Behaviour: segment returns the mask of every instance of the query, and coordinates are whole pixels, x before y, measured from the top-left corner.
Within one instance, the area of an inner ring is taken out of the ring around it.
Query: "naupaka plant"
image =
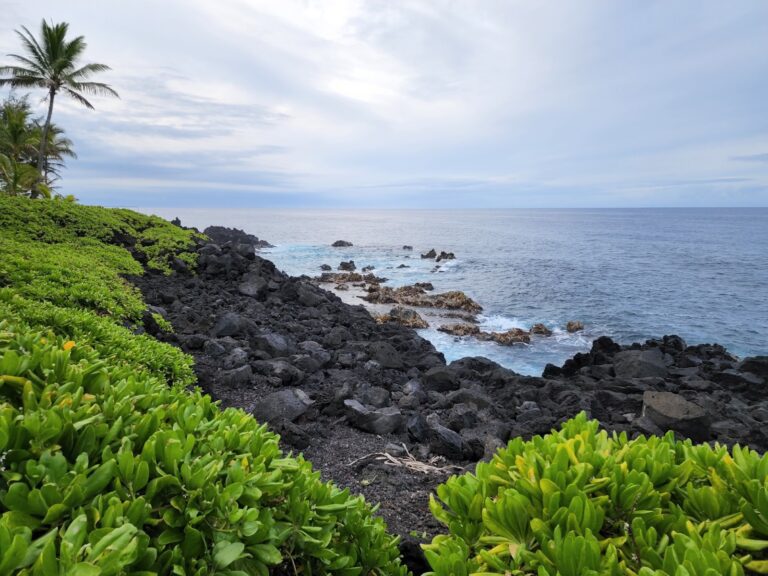
[[[672,436],[629,439],[626,434],[608,433],[583,413],[564,424],[560,430],[525,441],[516,437],[488,463],[479,463],[475,473],[453,477],[439,487],[430,505],[435,517],[447,526],[449,534],[438,536],[424,548],[434,576],[489,574],[557,576],[621,575],[640,576],[701,576],[768,574],[768,458],[747,448],[703,445],[677,440]]]

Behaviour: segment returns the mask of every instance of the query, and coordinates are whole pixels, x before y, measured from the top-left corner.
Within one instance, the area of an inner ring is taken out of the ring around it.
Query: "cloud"
[[[89,59],[106,62],[114,69],[103,77],[121,92],[121,100],[95,99],[96,112],[86,111],[61,98],[54,115],[75,142],[80,160],[71,162],[62,186],[86,201],[120,202],[104,186],[166,205],[174,203],[266,205],[411,206],[526,206],[661,205],[670,202],[670,190],[683,201],[767,204],[765,155],[753,151],[768,149],[768,122],[762,110],[768,93],[768,52],[759,49],[768,33],[768,6],[759,0],[748,0],[735,6],[687,0],[678,3],[526,2],[509,1],[429,0],[394,3],[383,0],[330,0],[324,1],[188,0],[113,2],[31,0],[13,3],[0,24],[0,54],[18,50],[12,30],[23,24],[35,30],[41,17],[69,21],[73,32],[87,36]]]
[[[768,153],[760,153],[758,154],[754,154],[735,156],[732,157],[733,160],[744,162],[749,162],[768,163]]]

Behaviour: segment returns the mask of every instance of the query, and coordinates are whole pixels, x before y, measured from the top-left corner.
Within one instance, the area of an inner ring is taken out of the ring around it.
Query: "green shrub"
[[[0,574],[49,575],[177,574],[181,575],[310,574],[403,574],[395,539],[387,535],[383,523],[361,499],[322,481],[303,458],[284,457],[278,448],[277,437],[240,410],[221,410],[206,396],[172,386],[146,372],[101,357],[96,348],[51,332],[32,331],[21,322],[0,320]]]
[[[49,244],[78,242],[84,238],[110,244],[132,238],[135,243],[135,249],[146,258],[148,267],[170,273],[170,261],[177,257],[194,267],[195,258],[190,246],[197,235],[191,231],[180,228],[159,217],[145,215],[129,210],[87,206],[65,201],[42,202],[16,197],[0,197],[0,229],[4,238],[14,238],[20,241]]]
[[[598,431],[599,424],[580,414],[557,431],[528,441],[514,439],[488,463],[479,463],[475,473],[451,478],[437,489],[438,498],[430,501],[431,512],[450,530],[423,547],[434,575],[494,574],[551,576],[628,575],[651,576],[710,576],[768,572],[768,457],[738,446],[730,452],[725,446],[694,445],[689,441],[676,441],[673,436],[628,439],[626,435]]]
[[[48,244],[2,237],[0,241],[0,283],[14,288],[19,294],[31,299],[53,303],[60,306],[86,308],[121,319],[139,320],[145,307],[138,290],[122,278],[123,274],[140,274],[144,271],[125,249],[88,239]]]
[[[86,310],[60,307],[48,303],[29,300],[7,288],[0,290],[0,319],[6,319],[15,323],[22,323],[34,330],[51,331],[58,336],[76,341],[81,349],[93,349],[103,359],[114,365],[126,366],[134,371],[160,378],[171,384],[187,386],[195,382],[192,358],[177,348],[146,335],[136,335],[129,330],[116,324],[108,317],[99,316]]]

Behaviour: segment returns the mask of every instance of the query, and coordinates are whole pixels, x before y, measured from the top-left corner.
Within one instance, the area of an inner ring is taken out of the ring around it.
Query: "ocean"
[[[624,344],[677,333],[690,343],[720,343],[739,356],[768,354],[768,209],[573,209],[445,211],[417,210],[339,210],[171,209],[141,209],[167,218],[180,217],[183,224],[202,229],[212,224],[237,227],[277,245],[263,254],[288,274],[317,276],[323,262],[336,268],[341,260],[354,260],[358,268],[374,266],[376,275],[388,277],[391,287],[429,280],[438,291],[462,290],[485,308],[479,319],[483,330],[500,331],[543,323],[555,331],[551,337],[534,338],[530,345],[501,346],[496,343],[454,338],[432,328],[419,331],[450,361],[465,356],[485,356],[522,374],[539,375],[547,363],[561,364],[575,353],[588,350],[593,339],[604,334]],[[435,262],[418,257],[432,248],[452,252],[457,256],[434,271]],[[586,329],[572,334],[563,329],[568,320],[582,321]],[[355,244],[350,248],[331,248],[331,243],[342,238]],[[404,244],[413,246],[413,252],[403,250]]]

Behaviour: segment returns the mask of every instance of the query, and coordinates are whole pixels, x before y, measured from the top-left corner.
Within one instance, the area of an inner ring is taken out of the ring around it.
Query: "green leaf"
[[[215,565],[219,568],[225,568],[238,559],[242,554],[246,546],[241,542],[219,542],[214,547],[213,553]]]

